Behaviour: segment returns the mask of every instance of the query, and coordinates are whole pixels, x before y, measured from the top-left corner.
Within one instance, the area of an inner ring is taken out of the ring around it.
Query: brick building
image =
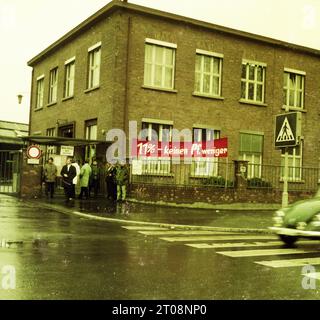
[[[145,129],[149,138],[155,130],[160,141],[170,140],[173,128],[180,130],[188,128],[192,131],[194,141],[211,140],[218,137],[229,137],[229,161],[239,159],[249,161],[249,177],[263,178],[262,165],[280,166],[284,157],[274,147],[274,118],[276,114],[283,113],[286,105],[292,111],[302,111],[302,134],[300,146],[290,149],[289,164],[296,169],[290,171],[291,178],[303,181],[302,167],[319,167],[319,142],[318,133],[320,90],[320,51],[160,11],[120,1],[112,1],[28,62],[33,69],[30,120],[30,135],[68,136],[81,139],[105,139],[105,133],[112,128],[121,128],[128,134],[129,121],[137,120],[138,130]],[[143,173],[171,178],[181,171],[167,159],[143,162]],[[192,165],[188,177],[207,177],[221,175],[218,160],[199,161]]]

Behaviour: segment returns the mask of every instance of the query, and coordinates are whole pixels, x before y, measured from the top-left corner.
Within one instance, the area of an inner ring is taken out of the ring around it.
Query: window
[[[221,96],[221,80],[222,60],[222,56],[216,56],[212,53],[206,53],[201,50],[197,50],[196,58],[195,71],[195,93],[212,96]]]
[[[88,49],[88,80],[87,89],[90,89],[98,87],[100,83],[100,72],[101,52],[101,45],[100,41],[99,43]]]
[[[301,181],[302,177],[302,141],[299,146],[292,148],[288,148],[288,175],[289,181]],[[285,154],[281,154],[281,177],[283,178],[284,174],[284,170]]]
[[[191,172],[192,176],[200,177],[217,176],[218,174],[218,158],[212,157],[204,158],[200,157],[198,158],[194,158],[194,161],[192,163]],[[193,128],[193,142],[198,142],[213,141],[220,138],[220,131],[218,130],[206,128]]]
[[[89,140],[97,140],[97,119],[92,119],[94,120],[89,120],[85,122],[86,133],[85,134],[85,138]]]
[[[240,133],[240,142],[239,155],[241,160],[245,160],[249,161],[248,164],[248,178],[252,178],[256,177],[261,178],[262,170],[262,166],[263,144],[263,135],[246,133]]]
[[[265,103],[264,102],[265,78],[265,74],[266,66],[265,64],[252,62],[243,61],[242,65],[241,84],[241,99],[251,102]]]
[[[85,122],[85,138],[88,140],[97,140],[97,119],[93,119]],[[95,157],[96,153],[96,145],[88,145],[90,146],[86,146],[86,151],[85,149],[86,157],[90,161]]]
[[[150,43],[146,42],[145,47],[145,58],[144,81],[144,85],[158,88],[169,89],[174,89],[174,79],[175,59],[175,55],[176,45],[153,40],[149,40],[154,43]]]
[[[173,128],[171,124],[154,123],[142,122],[142,133],[140,138],[143,140],[158,142],[156,141],[163,142],[168,142],[172,141],[172,130]],[[165,157],[157,158],[148,157],[142,159],[142,170],[143,174],[166,175],[170,174],[171,170],[171,162],[170,158],[163,158]]]
[[[288,106],[290,107],[303,109],[304,105],[304,91],[305,75],[303,72],[297,73],[299,72],[288,72],[290,71],[285,69],[284,76],[284,106]]]
[[[57,91],[58,73],[58,68],[57,68],[50,70],[49,88],[49,96],[48,103],[55,103],[57,100]]]
[[[75,68],[75,60],[73,59],[74,60],[65,63],[65,74],[64,93],[64,98],[72,97],[74,94],[74,86]]]
[[[49,128],[48,130],[47,128],[46,135],[49,137],[54,137],[55,135],[55,133],[56,129],[54,128]],[[47,154],[55,154],[56,152],[56,148],[53,146],[49,146],[48,144],[47,149]]]
[[[39,109],[43,107],[44,89],[44,76],[42,76],[37,79],[36,88],[36,109]]]

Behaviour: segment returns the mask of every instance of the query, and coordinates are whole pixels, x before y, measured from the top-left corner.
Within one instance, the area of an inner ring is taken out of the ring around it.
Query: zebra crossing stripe
[[[219,254],[227,256],[236,258],[239,257],[249,257],[279,255],[300,254],[306,253],[319,252],[319,250],[313,250],[293,249],[267,249],[263,250],[250,250],[232,251],[216,252]]]
[[[188,231],[176,230],[160,231],[154,230],[156,231],[139,231],[139,233],[146,235],[152,235],[156,236],[163,235],[221,235],[240,234],[238,233],[223,232],[209,231],[200,230],[198,231]]]
[[[180,237],[167,237],[161,238],[159,239],[164,240],[170,242],[179,242],[202,241],[206,241],[210,240],[214,241],[218,241],[243,240],[262,239],[267,240],[271,240],[278,239],[278,238],[274,236],[260,235],[235,235],[231,236],[227,235],[228,236],[223,236],[219,235],[221,236],[200,236]]]
[[[231,248],[252,247],[265,247],[280,246],[285,244],[281,241],[271,241],[267,242],[243,242],[223,243],[215,243],[209,244],[205,243],[193,244],[185,244],[188,246],[201,249],[206,249],[227,248]],[[298,244],[315,244],[315,241],[311,240],[310,241],[306,240],[307,241],[299,241]]]
[[[129,230],[139,231],[140,230],[169,230],[168,228],[162,227],[143,226],[122,226],[122,228]]]
[[[307,265],[319,265],[320,263],[320,258],[316,257],[314,258],[309,258],[293,259],[281,260],[261,261],[257,261],[254,263],[261,265],[274,268],[291,267],[301,267]]]

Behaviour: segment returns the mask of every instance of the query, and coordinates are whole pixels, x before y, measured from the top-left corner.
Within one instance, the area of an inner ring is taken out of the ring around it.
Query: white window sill
[[[145,172],[139,175],[134,175],[137,176],[151,176],[160,177],[158,176],[163,177],[174,177],[174,175],[170,173],[149,173]]]
[[[302,108],[289,106],[289,107],[284,105],[283,104],[282,109],[284,109],[284,110],[288,107],[289,111],[298,111],[306,113],[307,111]]]
[[[57,101],[53,101],[55,102],[51,102],[46,105],[46,107],[50,107],[56,105],[57,103]]]
[[[74,98],[73,94],[72,96],[65,97],[61,100],[63,101],[66,101]]]
[[[145,89],[160,91],[162,91],[170,93],[175,93],[179,92],[177,90],[168,88],[156,87],[144,85],[142,85],[142,88]]]
[[[257,101],[242,99],[240,99],[239,102],[243,104],[253,105],[256,106],[266,107],[269,106],[265,103]]]
[[[43,110],[43,107],[37,107],[39,108],[35,108],[34,111],[38,111]]]
[[[303,184],[306,182],[303,180],[297,180],[299,179],[293,180],[289,178],[288,181],[288,183],[292,183]],[[284,178],[279,178],[281,179],[279,180],[282,184],[284,182],[283,179]]]
[[[91,93],[89,92],[94,91],[100,88],[99,84],[98,86],[92,87],[93,88],[89,88],[85,90],[84,89],[84,93]]]
[[[202,93],[194,92],[193,91],[192,95],[197,97],[206,98],[218,100],[224,100],[224,97],[220,96],[211,95]]]

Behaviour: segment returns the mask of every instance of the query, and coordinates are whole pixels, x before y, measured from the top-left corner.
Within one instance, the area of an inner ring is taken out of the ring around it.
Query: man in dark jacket
[[[67,199],[72,200],[73,194],[73,180],[74,178],[77,174],[76,169],[72,164],[72,160],[69,158],[67,158],[66,165],[64,165],[61,171],[61,176],[62,176],[65,194],[67,198]]]

